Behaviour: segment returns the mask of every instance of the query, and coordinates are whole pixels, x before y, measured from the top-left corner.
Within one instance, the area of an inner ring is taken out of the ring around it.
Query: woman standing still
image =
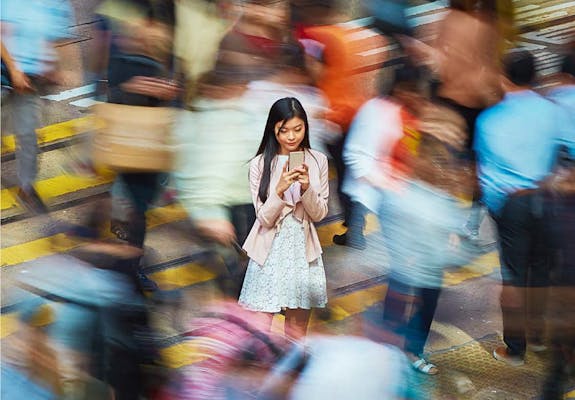
[[[239,301],[242,306],[252,311],[275,313],[285,309],[285,332],[289,337],[300,338],[306,334],[312,307],[324,307],[327,302],[326,277],[321,256],[322,250],[314,223],[323,219],[328,214],[328,162],[326,156],[310,148],[307,114],[299,101],[291,97],[277,100],[270,110],[263,137],[255,158],[251,161],[249,177],[251,191],[257,219],[243,247],[250,258]],[[288,168],[289,153],[295,151],[304,151],[304,163],[297,167]]]

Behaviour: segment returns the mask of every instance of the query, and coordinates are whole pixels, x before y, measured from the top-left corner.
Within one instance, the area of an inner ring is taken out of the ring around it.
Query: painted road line
[[[182,257],[181,259],[169,261],[145,269],[152,271],[148,276],[153,280],[164,290],[176,290],[192,286],[216,278],[216,273],[202,264],[190,262],[191,257]],[[454,270],[446,271],[444,275],[444,285],[449,286],[454,286],[473,278],[489,275],[500,267],[497,252],[490,252],[478,258],[469,264]],[[341,224],[341,219],[317,227],[318,235],[322,248],[326,249],[333,246],[332,235],[344,233],[345,229]],[[367,218],[366,228],[364,232],[366,236],[375,233],[379,228],[375,215],[369,214]],[[376,284],[381,277],[377,277],[367,280],[372,284]]]
[[[410,25],[415,26],[419,26],[433,23],[443,19],[446,15],[447,15],[448,11],[441,11],[439,12],[421,16],[419,17],[414,17],[410,19]]]
[[[60,93],[49,95],[43,96],[40,98],[53,101],[60,101],[67,100],[72,98],[94,93],[96,92],[96,84],[90,84],[84,86],[78,87],[60,92]]]
[[[476,259],[469,264],[451,271],[444,271],[444,286],[455,286],[467,280],[484,276],[489,275],[499,269],[500,265],[498,253],[497,251],[492,251]]]
[[[422,14],[447,8],[449,3],[445,0],[438,0],[433,2],[417,6],[409,7],[406,9],[405,13],[407,17],[412,17],[416,15]]]
[[[64,235],[60,234],[13,246],[0,250],[0,261],[3,266],[15,265],[38,258],[70,250],[80,244]],[[162,289],[171,290],[190,286],[213,279],[217,276],[214,272],[197,263],[184,262],[180,265],[171,265],[167,268],[150,274],[151,279],[157,282]],[[496,253],[489,253],[467,266],[454,271],[445,272],[445,285],[456,285],[466,280],[491,274],[499,265]],[[177,204],[148,211],[148,229],[187,218],[186,212]],[[334,234],[342,234],[345,230],[339,220],[317,227],[318,235],[322,247],[326,248],[333,245],[332,239]],[[369,214],[366,219],[365,235],[369,235],[377,231],[378,227],[377,219],[373,214]]]
[[[0,317],[0,339],[3,339],[8,336],[18,331],[19,327],[18,314],[17,312],[11,312],[13,313],[3,314]]]
[[[55,177],[35,182],[35,187],[39,195],[47,204],[51,199],[83,190],[109,184],[114,180],[112,175],[93,177],[85,177],[69,175],[60,175]],[[1,211],[4,212],[19,205],[16,197],[17,188],[13,187],[8,189],[2,189],[0,196]]]
[[[323,225],[317,227],[317,231],[321,246],[326,247],[333,245],[333,236],[337,234],[342,234],[347,230],[342,225],[343,220],[339,220],[335,222]],[[373,214],[368,214],[366,218],[366,227],[364,231],[366,235],[370,234],[378,230],[378,226],[377,217]]]
[[[162,290],[173,290],[180,289],[211,280],[216,278],[216,273],[208,268],[200,264],[192,262],[187,262],[189,257],[183,257],[180,261],[163,263],[155,267],[146,268],[156,272],[149,273],[149,277],[158,284]],[[317,230],[322,248],[326,248],[333,245],[332,239],[334,234],[339,234],[343,233],[345,228],[342,227],[340,219],[337,221],[318,226]],[[367,219],[365,234],[369,234],[377,230],[378,225],[375,216],[369,215]],[[162,264],[167,267],[157,270]]]
[[[4,248],[0,250],[0,259],[1,267],[16,265],[42,257],[68,251],[78,246],[80,243],[71,239],[63,234],[59,234]],[[151,229],[158,226],[182,220],[187,218],[187,214],[181,206],[174,204],[168,206],[155,208],[147,212],[147,229]],[[113,237],[111,233],[106,237]]]
[[[364,311],[375,304],[384,300],[387,290],[387,284],[381,284],[367,288],[355,291],[351,293],[329,299],[329,305],[331,313],[330,322],[340,321],[351,316],[358,314]],[[310,322],[311,327],[321,325],[325,322],[317,319],[312,319]]]
[[[51,199],[74,193],[79,191],[109,184],[113,181],[114,175],[111,171],[104,175],[95,177],[85,177],[73,175],[61,175],[36,182],[35,186],[40,196],[46,203],[50,203]],[[20,207],[16,197],[17,187],[2,189],[0,193],[0,211],[5,212],[13,208]],[[334,180],[337,174],[332,164],[329,168],[329,176],[330,180]]]
[[[562,4],[555,4],[557,5],[543,7],[533,10],[517,13],[515,17],[518,21],[519,20],[525,21],[531,18],[545,15],[546,18],[549,18],[553,16],[552,12],[556,12],[561,10],[573,8],[575,6],[575,2],[569,1]]]
[[[76,101],[70,102],[70,105],[74,105],[75,106],[84,108],[88,108],[96,104],[100,104],[104,102],[100,101],[99,101],[92,98],[84,98],[86,99],[81,99]]]
[[[150,274],[149,276],[153,281],[157,283],[161,290],[172,290],[212,280],[218,276],[215,273],[204,266],[196,263],[188,263],[183,265],[170,268]]]
[[[38,142],[39,146],[60,140],[67,139],[94,129],[95,117],[89,116],[70,120],[60,123],[50,125],[37,129]],[[14,135],[8,135],[2,138],[2,155],[15,152],[16,147],[15,139]]]

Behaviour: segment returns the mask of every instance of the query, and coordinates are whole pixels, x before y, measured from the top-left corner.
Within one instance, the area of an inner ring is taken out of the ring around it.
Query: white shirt
[[[375,98],[365,103],[360,109],[355,117],[349,130],[344,149],[343,158],[348,170],[343,183],[342,190],[351,196],[352,200],[359,202],[375,214],[378,210],[380,191],[361,179],[371,175],[383,174],[382,166],[385,160],[386,156],[390,156],[395,144],[403,135],[400,111],[400,106],[389,100],[381,98]]]

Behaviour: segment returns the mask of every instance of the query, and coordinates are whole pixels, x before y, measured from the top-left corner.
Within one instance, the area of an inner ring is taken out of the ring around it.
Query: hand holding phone
[[[288,169],[289,161],[286,161],[282,169],[282,174],[277,184],[276,188],[276,192],[279,197],[283,197],[285,191],[288,190],[291,185],[298,180],[299,175],[301,174],[300,170],[296,169],[289,171]]]

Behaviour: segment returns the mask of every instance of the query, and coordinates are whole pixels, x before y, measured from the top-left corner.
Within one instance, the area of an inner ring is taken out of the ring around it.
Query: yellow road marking
[[[19,328],[18,314],[15,312],[11,313],[3,314],[0,317],[0,339],[3,339],[8,336],[16,332]]]
[[[162,290],[169,290],[184,287],[211,280],[216,278],[216,274],[201,265],[193,263],[183,265],[171,268],[150,274],[150,278],[156,282]]]
[[[332,312],[332,314],[329,322],[339,321],[351,316],[362,312],[376,303],[383,300],[387,291],[387,284],[381,284],[365,289],[359,290],[343,296],[335,298],[329,300],[329,306]],[[312,320],[311,324],[312,326],[322,324],[324,321]]]
[[[452,271],[446,271],[444,274],[444,285],[449,286],[454,286],[459,284],[466,280],[491,274],[493,272],[500,267],[500,265],[497,251],[493,251],[480,257],[469,264]]]
[[[193,342],[197,340],[191,339],[184,342],[169,346],[160,350],[160,354],[161,364],[166,367],[174,369],[179,368],[196,363],[208,358],[209,357],[198,351],[198,344]]]
[[[346,228],[342,226],[341,221],[335,222],[318,227],[317,230],[318,236],[322,247],[327,247],[333,244],[332,238],[336,234],[341,234],[345,232]],[[363,234],[367,235],[377,231],[379,226],[377,221],[377,217],[372,214],[368,214],[366,220],[366,227]]]
[[[70,250],[75,247],[80,243],[70,239],[63,234],[59,234],[52,236],[43,238],[5,248],[0,250],[0,262],[2,267],[12,265],[23,263],[40,257],[54,254]],[[181,220],[187,217],[187,214],[183,208],[175,204],[170,206],[155,208],[147,212],[148,229],[158,226]],[[109,233],[109,237],[113,236]]]
[[[48,143],[72,137],[79,134],[87,132],[94,129],[94,124],[96,120],[91,116],[69,120],[64,122],[46,126],[36,130],[39,145]],[[16,145],[14,135],[8,135],[2,138],[2,155],[16,151]]]
[[[68,175],[60,175],[55,177],[39,181],[35,185],[36,189],[41,198],[46,201],[53,198],[74,192],[106,184],[111,183],[113,179],[111,175],[92,178]],[[2,189],[0,196],[1,198],[1,210],[4,211],[19,205],[16,199],[16,188]]]
[[[572,391],[566,394],[564,398],[567,400],[568,399],[575,399],[575,390]]]

